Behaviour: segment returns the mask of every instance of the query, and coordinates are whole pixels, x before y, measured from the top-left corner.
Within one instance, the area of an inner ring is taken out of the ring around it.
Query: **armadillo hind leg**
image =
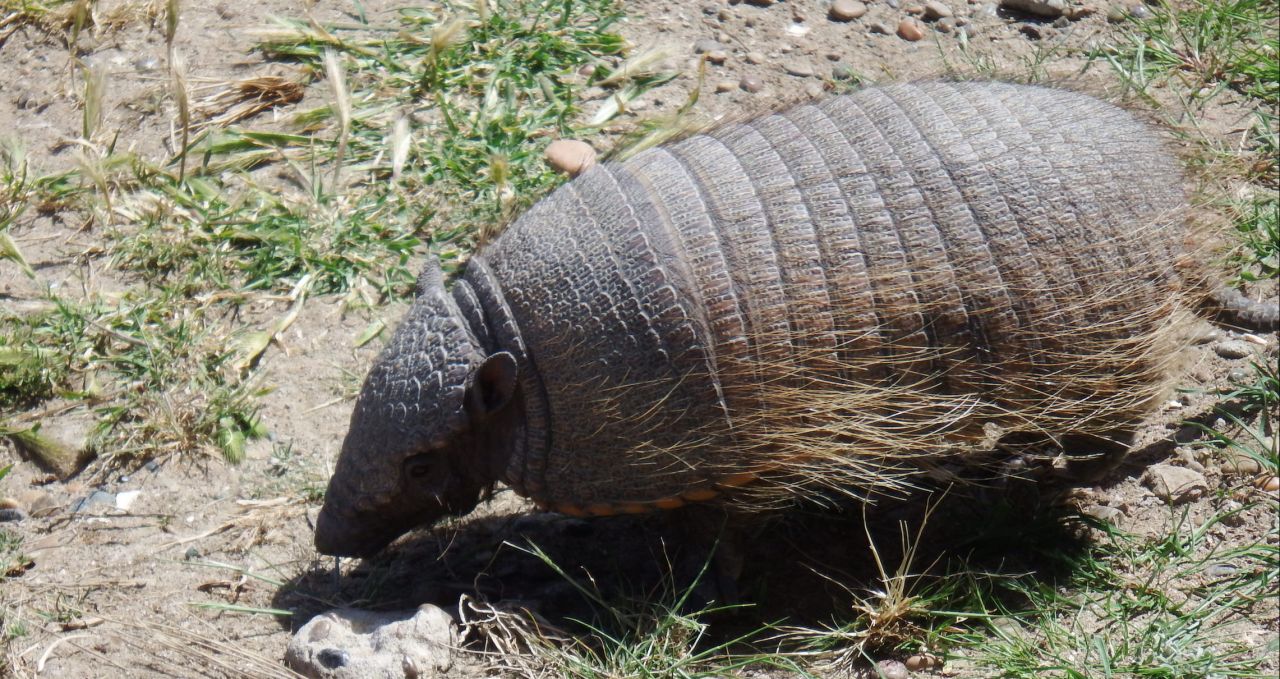
[[[1069,457],[1064,469],[1058,471],[1055,475],[1062,480],[1075,483],[1084,483],[1096,481],[1104,477],[1116,468],[1128,456],[1136,437],[1135,430],[1127,428],[1112,431],[1105,434],[1071,434],[1063,437],[1062,444],[1063,449]]]

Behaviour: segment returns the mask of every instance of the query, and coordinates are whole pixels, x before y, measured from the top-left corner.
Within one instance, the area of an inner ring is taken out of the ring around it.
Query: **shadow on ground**
[[[607,627],[614,617],[582,590],[598,593],[598,599],[634,611],[636,602],[672,602],[691,590],[683,605],[686,612],[697,612],[727,595],[712,567],[702,572],[716,538],[694,538],[687,526],[708,521],[694,511],[680,510],[658,515],[580,519],[545,513],[499,515],[420,532],[402,539],[385,552],[336,576],[333,559],[326,559],[279,590],[273,605],[295,612],[289,622],[295,630],[316,615],[337,606],[387,610],[408,609],[428,602],[455,613],[461,594],[527,608],[561,629],[588,634],[586,625]],[[869,512],[865,522],[860,506],[831,509],[799,508],[746,522],[739,531],[741,574],[737,581],[739,606],[702,619],[716,621],[708,640],[720,642],[773,623],[814,627],[853,621],[856,599],[884,588],[872,549],[873,543],[887,573],[894,574],[904,559],[903,533],[918,547],[906,571],[921,578],[946,578],[964,568],[1021,577],[1030,573],[1050,584],[1071,575],[1070,564],[1090,548],[1080,515],[1028,484],[1015,490],[937,494]],[[533,554],[535,545],[547,558]]]

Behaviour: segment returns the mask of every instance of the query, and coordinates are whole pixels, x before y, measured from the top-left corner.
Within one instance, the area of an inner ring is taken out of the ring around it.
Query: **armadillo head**
[[[415,301],[365,379],[316,527],[315,546],[322,553],[347,556],[371,556],[409,529],[433,522],[445,515],[468,513],[494,481],[491,434],[495,417],[509,406],[516,386],[516,362],[509,352],[485,354],[453,299],[446,292],[438,262],[431,261],[420,276]]]

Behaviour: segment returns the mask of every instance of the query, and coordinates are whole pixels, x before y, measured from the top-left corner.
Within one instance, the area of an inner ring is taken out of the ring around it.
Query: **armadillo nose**
[[[314,543],[317,551],[323,554],[335,556],[356,556],[350,552],[355,542],[350,540],[348,535],[347,522],[339,516],[326,504],[321,510],[316,521]]]

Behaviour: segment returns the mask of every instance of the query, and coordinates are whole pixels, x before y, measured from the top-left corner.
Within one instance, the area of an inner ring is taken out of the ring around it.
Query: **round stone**
[[[865,3],[858,0],[834,0],[829,9],[829,18],[835,21],[845,22],[857,19],[863,16],[867,13],[868,9]]]
[[[903,19],[898,23],[896,34],[904,40],[914,42],[923,39],[925,34],[919,23],[911,19]]]
[[[552,142],[547,148],[544,154],[545,161],[556,171],[572,176],[576,176],[590,167],[595,163],[596,151],[584,141],[563,139]]]

